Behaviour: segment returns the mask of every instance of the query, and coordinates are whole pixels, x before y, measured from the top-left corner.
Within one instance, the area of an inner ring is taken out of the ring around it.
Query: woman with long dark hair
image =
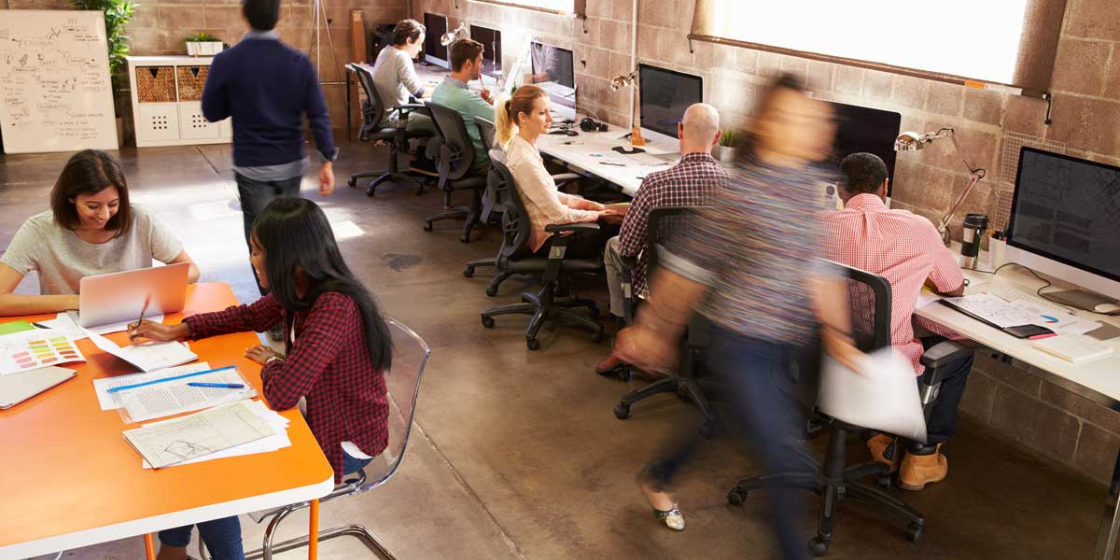
[[[306,398],[306,416],[309,426],[334,469],[336,484],[344,474],[358,471],[384,450],[388,442],[388,406],[384,375],[390,368],[392,355],[391,336],[371,293],[359,282],[342,258],[326,215],[313,201],[297,198],[279,198],[270,203],[254,223],[250,238],[251,262],[260,283],[270,292],[253,304],[235,306],[219,312],[190,316],[176,326],[146,321],[129,329],[130,338],[160,340],[199,339],[234,332],[261,331],[278,322],[284,325],[286,352],[282,355],[261,344],[247,350],[246,356],[262,365],[263,394],[274,409],[282,410],[296,406],[300,398]],[[219,560],[240,559],[240,530],[236,516],[200,524],[201,537]],[[184,558],[191,531],[190,526],[161,532],[161,559]]]

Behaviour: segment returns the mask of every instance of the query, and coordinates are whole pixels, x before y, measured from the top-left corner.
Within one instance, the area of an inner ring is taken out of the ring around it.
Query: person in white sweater
[[[393,31],[391,44],[383,48],[377,57],[372,71],[374,85],[378,94],[385,105],[384,113],[381,117],[383,124],[395,122],[397,108],[410,103],[412,98],[421,99],[430,94],[416,72],[414,62],[423,47],[426,31],[425,26],[416,20],[406,19],[397,23]],[[434,133],[434,127],[429,116],[415,113],[408,113],[407,131],[430,131]],[[434,164],[422,149],[417,154],[409,166],[411,170],[436,176]]]

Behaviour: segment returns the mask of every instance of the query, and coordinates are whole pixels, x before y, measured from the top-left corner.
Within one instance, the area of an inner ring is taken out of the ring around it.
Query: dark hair
[[[392,37],[392,45],[403,45],[410,41],[415,41],[419,39],[420,35],[426,32],[425,26],[416,20],[410,19],[404,19],[397,23],[393,30]]]
[[[782,73],[776,77],[761,91],[753,108],[751,119],[753,123],[770,112],[775,99],[780,91],[790,91],[807,96],[808,90],[803,87],[800,80],[794,74]],[[736,147],[742,148],[737,152],[737,160],[742,161],[746,158],[750,158],[758,142],[757,137],[752,127],[740,132],[737,136]]]
[[[889,175],[886,165],[880,157],[870,153],[862,152],[852,154],[844,158],[839,166],[846,179],[840,184],[847,192],[853,195],[868,193],[873,194],[877,192]]]
[[[280,16],[281,5],[280,0],[243,0],[242,7],[243,14],[253,29],[260,31],[269,31],[275,28]]]
[[[472,61],[485,51],[482,43],[469,39],[459,39],[450,45],[450,60],[452,71],[459,72],[467,61]]]
[[[74,154],[67,162],[51,192],[50,201],[56,224],[73,231],[81,222],[76,207],[76,198],[80,195],[95,195],[110,187],[115,187],[119,195],[119,207],[117,212],[107,223],[104,229],[117,231],[115,238],[125,234],[131,229],[131,214],[126,180],[119,163],[104,151],[87,149]]]
[[[253,223],[252,238],[265,252],[265,271],[271,293],[287,311],[305,310],[311,308],[319,296],[327,292],[338,292],[352,299],[360,311],[371,360],[375,368],[385,372],[390,370],[392,355],[391,335],[372,295],[348,268],[338,248],[330,225],[323,211],[312,201],[300,198],[280,197],[270,203]],[[303,271],[310,283],[310,290],[301,299],[296,293],[295,273],[298,266]]]

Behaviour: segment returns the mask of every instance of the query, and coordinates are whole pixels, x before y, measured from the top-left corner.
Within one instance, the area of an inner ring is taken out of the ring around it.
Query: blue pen
[[[200,372],[186,374],[177,376],[129,385],[111,388],[105,392],[112,393],[141,387],[156,384],[217,372],[235,368],[237,366],[226,366],[226,367],[208,370]]]
[[[221,383],[192,382],[191,382],[186,384],[191,387],[215,388],[238,389],[242,389],[245,387],[243,384]]]

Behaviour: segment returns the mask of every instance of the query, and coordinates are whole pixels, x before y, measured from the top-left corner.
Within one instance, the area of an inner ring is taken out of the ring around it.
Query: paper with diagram
[[[172,466],[178,466],[225,458],[276,451],[292,445],[287,430],[290,420],[278,413],[270,409],[262,401],[244,401],[254,413],[273,428],[276,433],[266,437],[207,455],[184,461]],[[141,460],[144,470],[153,468],[147,461]],[[145,425],[150,426],[158,425],[167,421]]]
[[[270,436],[276,433],[276,429],[257,415],[244,400],[162,423],[125,431],[123,436],[153,468],[158,469],[195,459]]]

